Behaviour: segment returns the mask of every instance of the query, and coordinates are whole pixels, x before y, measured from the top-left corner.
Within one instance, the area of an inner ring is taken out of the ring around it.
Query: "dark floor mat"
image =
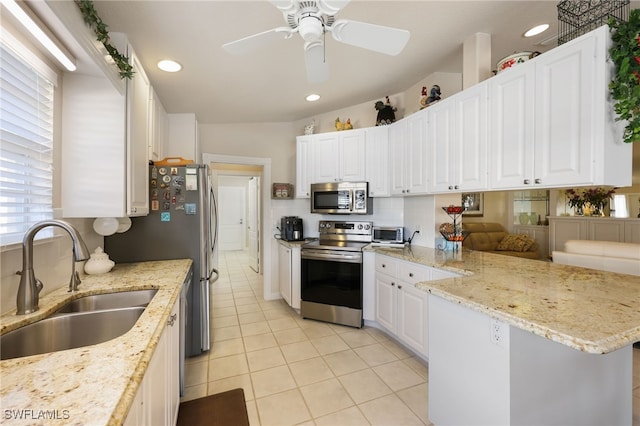
[[[180,403],[177,424],[179,426],[249,426],[248,414],[247,413],[243,389],[240,388],[193,400]]]

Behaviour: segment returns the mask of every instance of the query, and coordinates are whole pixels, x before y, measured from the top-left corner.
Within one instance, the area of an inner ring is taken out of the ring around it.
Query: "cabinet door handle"
[[[459,185],[455,185],[454,187],[457,191],[459,189]]]
[[[453,186],[449,186],[448,188],[449,190],[453,190]]]
[[[382,268],[386,268],[386,264],[382,264]]]
[[[391,286],[395,286],[395,283],[393,282],[392,281]]]
[[[525,179],[524,182],[524,184],[528,184],[526,185],[530,184],[530,180],[529,179]]]
[[[541,179],[537,178],[534,180],[535,185],[536,184],[541,184]]]
[[[413,277],[414,276],[413,273],[409,273],[409,277]]]
[[[173,326],[177,318],[177,314],[173,314],[168,320],[167,323],[169,326]]]
[[[402,289],[402,286],[400,285],[398,285],[398,289]]]

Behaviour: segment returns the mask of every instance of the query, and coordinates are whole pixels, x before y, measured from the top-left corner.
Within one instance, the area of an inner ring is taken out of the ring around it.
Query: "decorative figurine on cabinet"
[[[335,121],[335,129],[338,131],[344,130],[344,123],[341,122],[338,116]]]
[[[304,127],[304,134],[307,135],[311,135],[314,133],[315,127],[315,120],[312,120],[312,122],[308,124]]]
[[[344,130],[349,130],[353,129],[353,126],[350,120],[350,118],[348,118],[346,122],[343,127],[344,127]]]
[[[395,112],[397,109],[390,104],[389,96],[386,96],[386,105],[381,101],[377,101],[375,104],[375,108],[378,112],[376,122],[376,126],[388,125],[396,121]]]
[[[430,90],[430,96],[426,98],[425,103],[425,107],[430,105],[440,100],[441,98],[441,90],[439,86],[440,85],[434,85]]]

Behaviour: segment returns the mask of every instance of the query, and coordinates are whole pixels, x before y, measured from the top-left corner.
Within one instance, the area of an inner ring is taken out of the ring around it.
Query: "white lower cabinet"
[[[375,291],[376,295],[375,308],[375,320],[400,341],[424,357],[428,359],[428,293],[415,288],[415,283],[458,276],[453,273],[409,262],[400,261],[384,255],[376,255],[375,262]]]
[[[295,309],[300,309],[301,292],[300,287],[301,256],[301,251],[300,247],[288,247],[279,243],[278,253],[279,271],[279,283],[280,293],[289,306]]]
[[[159,425],[175,425],[177,421],[178,409],[180,401],[179,366],[180,331],[179,299],[173,307],[171,314],[142,381],[124,424],[133,426],[148,425],[152,426]]]

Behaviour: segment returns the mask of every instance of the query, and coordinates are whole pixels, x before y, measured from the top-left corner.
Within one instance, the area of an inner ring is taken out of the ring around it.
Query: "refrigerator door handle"
[[[205,280],[201,280],[200,286],[202,309],[200,310],[201,314],[201,346],[203,351],[210,351],[210,337],[209,302],[209,283]]]

